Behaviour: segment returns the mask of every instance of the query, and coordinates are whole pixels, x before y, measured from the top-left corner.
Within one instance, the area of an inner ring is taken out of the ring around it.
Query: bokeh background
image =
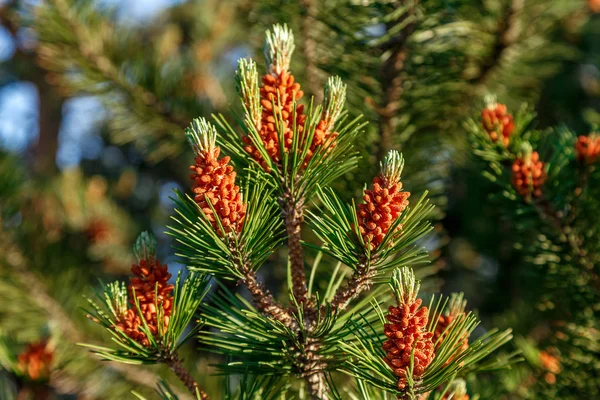
[[[296,51],[292,68],[308,96],[322,99],[322,85],[328,75],[340,75],[349,85],[347,108],[351,115],[362,115],[371,122],[357,146],[363,157],[360,166],[335,185],[344,198],[356,197],[377,170],[377,160],[391,148],[402,150],[406,159],[405,186],[416,196],[428,189],[436,205],[435,230],[424,243],[433,257],[425,287],[430,291],[463,291],[487,326],[513,326],[525,347],[534,353],[540,333],[518,319],[521,312],[537,307],[524,293],[521,274],[524,262],[511,239],[510,222],[502,221],[488,199],[489,187],[472,160],[463,123],[468,118],[478,118],[487,96],[494,95],[514,112],[525,103],[538,114],[539,129],[563,124],[584,135],[600,123],[600,1],[592,0],[421,0],[415,17],[408,20],[400,10],[412,1],[326,0],[194,0],[94,0],[0,1],[0,310],[1,364],[29,344],[46,339],[55,354],[50,383],[42,394],[9,369],[0,373],[0,399],[21,392],[42,398],[131,398],[131,389],[150,396],[159,376],[169,376],[159,368],[126,366],[100,362],[74,342],[104,343],[108,338],[79,309],[101,280],[125,279],[132,261],[131,244],[140,231],[150,230],[159,238],[159,255],[175,271],[180,268],[164,230],[173,212],[172,191],[189,189],[187,168],[193,155],[184,142],[183,129],[194,117],[222,113],[231,121],[240,110],[233,75],[239,57],[251,57],[261,61],[263,32],[275,23],[286,23],[296,32]],[[544,381],[545,366],[529,358],[520,372],[490,379],[481,391],[482,398],[535,398],[560,385]],[[209,390],[218,394],[222,379],[209,377],[215,358],[191,342],[185,361]],[[283,250],[260,273],[274,293],[282,293],[285,275]],[[541,388],[530,383],[539,379]]]

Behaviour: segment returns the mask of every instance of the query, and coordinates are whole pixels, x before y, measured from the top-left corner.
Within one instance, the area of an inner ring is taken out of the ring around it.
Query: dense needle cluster
[[[401,191],[403,186],[400,177],[403,167],[403,160],[398,152],[392,150],[386,157],[382,165],[381,173],[373,179],[372,189],[365,190],[363,198],[364,203],[357,206],[359,229],[365,243],[373,250],[379,247],[392,225],[407,207],[409,203],[408,200],[410,192]],[[402,225],[398,225],[396,230],[400,230]]]
[[[132,307],[125,310],[116,322],[116,328],[122,331],[128,336],[145,346],[150,346],[149,338],[139,329],[142,325],[142,316],[148,328],[153,335],[157,335],[162,327],[167,329],[172,310],[173,301],[171,293],[174,286],[168,282],[171,277],[167,265],[163,265],[156,258],[156,242],[148,233],[142,233],[136,242],[135,249],[136,256],[139,260],[138,264],[134,264],[131,269],[134,276],[130,278],[130,283],[128,287],[129,301]],[[136,299],[141,313],[141,317],[137,310]]]
[[[546,174],[544,169],[545,165],[540,159],[539,155],[536,151],[532,151],[530,146],[526,144],[520,156],[515,159],[512,166],[512,184],[519,195],[527,199],[534,197],[540,197],[542,194],[542,187],[546,179]]]
[[[41,340],[36,342],[28,344],[22,352],[18,356],[17,369],[29,379],[35,381],[48,379],[50,375],[54,356],[54,352],[50,349],[46,340]]]
[[[436,345],[436,350],[440,346],[444,338],[448,336],[448,332],[446,330],[452,323],[458,319],[465,317],[465,310],[466,302],[463,298],[463,294],[453,294],[449,302],[448,307],[445,312],[440,315],[433,336],[433,341]],[[462,340],[461,348],[454,355],[449,358],[448,363],[449,363],[461,352],[467,349],[469,345],[469,335],[467,331]]]
[[[411,363],[411,357],[414,357],[413,377],[417,378],[422,375],[433,359],[434,355],[433,333],[427,331],[428,313],[428,307],[421,307],[422,300],[416,298],[418,291],[419,284],[415,282],[414,275],[405,268],[401,273],[395,274],[392,283],[398,302],[398,306],[390,306],[386,318],[388,322],[384,327],[384,333],[387,338],[382,347],[386,352],[385,362],[392,368],[393,372],[398,378],[398,390],[406,389],[407,381],[407,372]]]
[[[509,145],[510,141],[510,137],[514,130],[514,125],[513,116],[509,113],[508,113],[506,105],[498,103],[492,102],[485,108],[484,108],[481,114],[481,121],[484,129],[489,135],[493,142],[501,142],[505,147]]]
[[[578,161],[584,164],[593,164],[600,160],[600,135],[593,134],[589,136],[579,136],[576,141],[575,146],[576,156]]]
[[[194,199],[201,209],[208,220],[219,235],[224,236],[231,233],[236,234],[241,231],[246,213],[246,206],[243,201],[239,186],[235,185],[236,173],[230,162],[230,157],[226,156],[219,159],[220,149],[216,144],[216,129],[204,119],[200,118],[193,121],[191,127],[186,130],[186,135],[196,155],[194,165],[190,167],[191,172],[190,177],[193,182]]]

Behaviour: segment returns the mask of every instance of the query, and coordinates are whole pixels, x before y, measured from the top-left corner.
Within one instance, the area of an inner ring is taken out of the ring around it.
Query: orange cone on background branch
[[[580,163],[590,165],[595,163],[600,160],[600,135],[593,133],[588,136],[579,136],[576,141],[575,146],[575,150],[577,159]]]
[[[512,168],[512,184],[518,194],[529,201],[532,197],[540,197],[542,194],[542,187],[546,180],[545,165],[540,159],[539,155],[536,151],[532,151],[532,146],[528,143],[524,143],[520,153],[513,163]]]
[[[419,378],[434,358],[434,345],[432,339],[433,333],[427,331],[426,327],[428,322],[428,307],[421,307],[422,300],[416,298],[420,285],[415,279],[413,272],[405,267],[401,270],[395,270],[392,277],[391,286],[396,298],[398,306],[389,306],[389,312],[386,316],[387,322],[384,327],[384,332],[387,338],[382,347],[386,352],[385,362],[391,367],[394,373],[398,378],[398,390],[405,390],[407,383],[407,374],[411,364],[411,358],[413,358],[413,378]]]
[[[508,113],[506,105],[498,103],[494,101],[488,101],[486,108],[484,108],[481,114],[481,120],[483,128],[489,135],[493,142],[501,142],[505,147],[509,145],[511,136],[514,130],[514,125],[513,116],[509,113]]]
[[[404,161],[401,155],[396,151],[390,151],[381,165],[381,173],[373,179],[372,189],[365,190],[363,198],[364,203],[357,206],[358,219],[360,232],[365,243],[373,250],[379,246],[395,221],[399,217],[409,204],[408,199],[411,193],[402,191],[401,173],[404,165]],[[396,230],[400,230],[401,226],[399,224]]]
[[[49,347],[47,340],[44,339],[39,341],[28,344],[18,356],[16,369],[28,379],[34,381],[44,381],[49,379],[52,369],[52,364],[54,357],[54,352]]]
[[[190,177],[193,182],[194,199],[217,233],[221,236],[232,234],[236,235],[241,231],[246,213],[246,206],[243,202],[239,186],[236,185],[236,173],[230,162],[230,157],[226,156],[219,159],[220,149],[216,144],[216,129],[202,117],[192,121],[191,127],[186,130],[186,136],[195,153],[195,165],[190,166],[191,173]]]
[[[556,384],[556,375],[561,372],[561,366],[559,358],[552,354],[548,351],[541,351],[539,355],[539,359],[542,366],[547,372],[543,375],[546,383],[551,384]]]

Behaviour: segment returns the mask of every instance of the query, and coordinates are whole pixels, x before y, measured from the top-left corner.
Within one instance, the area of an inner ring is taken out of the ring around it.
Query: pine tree
[[[198,170],[206,168],[206,157],[198,163],[197,144],[193,183],[186,179],[186,136],[180,133],[196,114],[224,113],[216,122],[218,151],[230,156],[217,180],[232,180],[239,186],[219,202],[246,214],[232,223],[243,227],[249,214],[248,194],[264,191],[281,203],[281,186],[263,171],[272,155],[279,164],[284,153],[294,150],[289,132],[280,142],[275,130],[242,133],[241,146],[227,101],[235,86],[227,64],[228,50],[249,41],[259,49],[265,27],[282,20],[295,29],[297,50],[292,66],[305,94],[298,107],[312,96],[325,107],[320,118],[298,111],[298,125],[316,124],[300,171],[310,170],[310,161],[319,145],[336,150],[338,137],[346,134],[331,123],[324,83],[340,97],[341,80],[328,82],[327,75],[340,75],[347,84],[347,115],[335,117],[351,121],[362,113],[367,121],[353,147],[363,157],[353,160],[360,168],[344,168],[343,175],[305,195],[299,210],[288,204],[290,220],[277,229],[281,204],[271,205],[267,229],[279,232],[278,241],[263,251],[270,252],[291,236],[295,259],[311,265],[307,286],[299,268],[293,269],[300,308],[315,306],[311,299],[320,288],[321,304],[336,304],[344,324],[353,312],[363,315],[369,311],[352,299],[362,292],[364,297],[391,300],[378,287],[396,266],[385,266],[381,276],[335,233],[343,229],[372,246],[385,240],[383,232],[415,229],[414,239],[425,233],[402,222],[397,225],[368,209],[387,183],[375,168],[393,148],[407,154],[405,176],[390,204],[402,216],[418,209],[411,204],[427,189],[436,208],[427,215],[438,222],[433,233],[417,242],[443,257],[434,265],[414,268],[427,292],[438,283],[426,278],[445,264],[461,264],[453,253],[463,240],[451,229],[457,215],[444,216],[449,198],[451,213],[463,203],[457,194],[467,183],[458,174],[471,166],[461,121],[482,110],[481,100],[490,92],[499,94],[510,113],[524,100],[537,104],[541,125],[556,124],[558,115],[573,130],[587,134],[579,104],[593,107],[593,90],[574,83],[574,72],[593,89],[595,80],[587,64],[597,64],[597,36],[588,11],[595,12],[593,1],[559,1],[441,2],[437,1],[383,2],[316,1],[192,2],[174,6],[151,24],[133,27],[113,23],[114,15],[87,1],[51,0],[32,7],[28,2],[11,1],[0,10],[0,21],[16,39],[31,26],[36,39],[17,49],[14,63],[1,66],[13,76],[31,81],[40,89],[40,148],[34,175],[24,174],[17,161],[3,155],[0,194],[2,238],[0,302],[12,305],[0,311],[0,362],[30,394],[38,384],[25,378],[16,361],[27,346],[45,342],[54,353],[49,383],[56,393],[84,393],[93,398],[124,398],[133,386],[141,399],[161,375],[160,398],[186,398],[173,384],[173,374],[120,363],[103,363],[73,342],[92,342],[105,348],[112,337],[85,323],[77,310],[99,275],[108,280],[127,273],[134,258],[126,249],[141,226],[150,229],[148,211],[124,202],[122,193],[136,176],[129,171],[113,182],[109,172],[99,179],[97,165],[85,166],[83,174],[68,172],[50,178],[60,119],[56,111],[67,97],[94,94],[110,112],[107,143],[119,145],[144,177],[176,179],[194,201],[181,194],[179,200],[213,212],[203,194],[211,193]],[[469,392],[495,398],[506,391],[523,395],[523,386],[513,382],[537,382],[525,394],[547,397],[562,387],[592,394],[598,330],[582,319],[572,323],[561,320],[552,329],[560,346],[524,328],[523,300],[514,311],[497,319],[499,326],[514,326],[528,338],[516,341],[530,367],[511,369],[501,376],[513,386],[501,387],[481,374],[465,376]],[[236,282],[253,294],[256,315],[275,314],[285,323],[295,319],[279,309],[295,309],[294,301],[287,305],[282,267],[288,255],[280,250],[248,267],[243,278],[230,269],[232,280],[203,264],[197,267],[201,272],[220,276],[221,283],[231,292]],[[259,377],[239,366],[240,384],[229,378],[223,391],[232,398],[274,398],[298,386],[273,376]],[[544,174],[528,183],[528,172],[515,180],[533,203],[539,200],[552,178],[545,171],[552,166],[532,140],[533,148],[514,148],[514,155],[540,154],[533,166]],[[352,385],[342,385],[333,373],[332,398],[388,398],[380,384],[359,379]],[[253,109],[254,123],[268,124],[256,110],[270,107],[268,94],[247,97],[256,91],[241,80],[256,67],[247,62],[238,75],[243,107]],[[220,303],[210,295],[202,303],[212,311],[214,329],[220,329],[225,315],[216,310],[238,307],[242,321],[249,304],[232,295]],[[445,336],[441,327],[463,314],[452,298],[438,315],[430,302],[430,321],[437,320],[433,338]],[[389,241],[402,260],[425,261],[425,254],[402,246],[408,244],[401,238]],[[431,393],[432,398],[466,397],[465,382],[456,378],[446,390]],[[538,265],[554,247],[552,239],[533,247],[526,266]],[[177,347],[179,358],[212,362],[189,346]],[[12,397],[14,379],[0,373],[1,396]],[[527,275],[530,286],[540,296],[549,289]],[[217,393],[214,382],[201,376],[200,385],[210,393]],[[229,229],[210,218],[209,223],[220,238]],[[129,303],[129,320],[148,321]],[[536,196],[532,181],[543,176],[541,196]],[[278,91],[266,73],[266,94]],[[203,327],[201,340],[224,342],[230,337],[207,338]],[[146,340],[159,329],[147,321]],[[599,123],[598,115],[586,109],[585,119]],[[363,204],[344,204],[361,192]],[[558,286],[580,285],[569,276]],[[541,310],[557,309],[554,300],[540,306]],[[305,349],[314,345],[293,342],[290,348]],[[502,243],[492,243],[487,251],[501,251]],[[256,137],[267,138],[262,154]],[[352,367],[332,365],[354,376]],[[582,138],[578,148],[595,148]],[[334,220],[342,208],[347,221]],[[380,322],[381,343],[388,339]],[[372,186],[364,189],[355,182],[371,182]],[[193,222],[193,209],[182,208]],[[196,125],[187,137],[203,131]],[[144,281],[142,270],[130,272]],[[286,374],[297,375],[296,363]],[[286,84],[293,95],[296,82]],[[483,289],[476,297],[491,297]],[[579,304],[562,305],[563,312]],[[184,273],[178,287],[187,283]],[[346,224],[356,214],[356,224]]]

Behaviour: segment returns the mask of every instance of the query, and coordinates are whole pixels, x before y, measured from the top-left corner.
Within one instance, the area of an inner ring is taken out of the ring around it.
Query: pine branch
[[[267,315],[289,327],[293,328],[297,326],[296,322],[288,310],[284,309],[274,298],[272,294],[264,287],[264,283],[257,279],[256,272],[251,269],[247,263],[239,262],[238,267],[243,276],[241,281],[252,295],[255,306],[261,311]],[[238,249],[232,248],[232,253],[238,255],[237,259],[241,259],[237,250]]]
[[[85,336],[76,326],[70,317],[66,314],[61,306],[53,297],[49,295],[46,286],[26,267],[26,261],[20,251],[13,243],[9,236],[6,232],[0,231],[0,241],[4,246],[5,263],[15,272],[15,276],[22,282],[23,286],[28,288],[33,293],[37,293],[32,298],[40,309],[44,310],[50,319],[54,320],[59,327],[60,325],[63,335],[72,343],[77,343],[83,341]],[[127,365],[114,362],[109,364],[111,368],[121,373],[130,381],[143,386],[147,386],[157,380],[154,373]],[[178,391],[178,395],[182,399],[188,399],[190,397]],[[91,353],[85,352],[86,356]]]
[[[169,368],[181,381],[191,394],[195,397],[198,392],[199,398],[203,400],[209,400],[209,396],[201,389],[199,385],[183,365],[179,358],[179,356],[175,353],[168,356],[161,361],[166,364]]]
[[[70,6],[66,0],[51,0],[51,2],[64,20],[74,32],[81,55],[91,61],[98,72],[102,73],[107,79],[112,82],[120,89],[129,94],[130,99],[141,100],[146,106],[156,114],[161,116],[173,129],[180,128],[188,123],[187,119],[182,119],[169,113],[165,106],[156,98],[155,94],[148,91],[144,88],[130,83],[120,74],[118,70],[109,58],[96,50],[97,45],[89,42],[86,38],[90,37],[90,33],[72,17],[73,14]],[[175,132],[171,131],[173,135],[177,130]]]
[[[591,273],[597,287],[600,288],[600,276],[595,271],[593,262],[589,260],[587,251],[583,247],[583,242],[574,227],[568,221],[564,221],[564,216],[556,212],[548,200],[544,199],[534,206],[541,220],[549,222],[552,227],[556,230],[561,240],[567,244],[571,253],[577,261],[583,268]]]
[[[307,287],[304,264],[303,250],[301,242],[301,225],[304,219],[303,215],[304,209],[304,199],[298,199],[292,194],[290,190],[286,190],[284,197],[281,201],[288,241],[289,254],[293,286],[293,295],[300,304],[305,304],[307,301]]]
[[[301,19],[301,28],[303,44],[303,50],[305,61],[305,71],[306,85],[313,96],[317,104],[322,103],[323,99],[322,86],[320,78],[320,71],[317,64],[317,44],[315,36],[315,32],[317,20],[316,19],[318,12],[317,8],[319,3],[314,0],[302,0],[301,2],[304,9],[304,13]]]
[[[517,21],[518,15],[524,5],[524,0],[512,0],[509,6],[506,10],[503,17],[497,26],[496,40],[494,44],[492,52],[486,61],[484,61],[478,74],[470,80],[474,85],[485,85],[494,71],[501,62],[504,55],[508,48],[516,42],[519,33]]]
[[[416,29],[417,23],[414,21],[408,23],[399,33],[390,40],[382,44],[381,48],[385,52],[391,52],[381,67],[381,85],[384,90],[382,104],[376,109],[379,116],[379,144],[377,152],[377,159],[382,160],[389,150],[393,149],[393,138],[396,132],[397,124],[397,118],[400,107],[400,100],[403,90],[402,86],[404,82],[404,78],[402,74],[408,54],[408,41],[410,37]],[[403,23],[410,18],[414,18],[418,0],[414,0],[408,8],[407,12],[403,13],[399,20],[394,21],[388,25],[388,30],[392,27]]]
[[[345,285],[337,291],[331,303],[332,308],[335,310],[341,311],[345,309],[352,300],[356,298],[364,291],[369,289],[373,283],[372,280],[376,273],[375,269],[371,269],[367,268],[367,262],[364,262],[359,265],[349,281],[345,283]]]

